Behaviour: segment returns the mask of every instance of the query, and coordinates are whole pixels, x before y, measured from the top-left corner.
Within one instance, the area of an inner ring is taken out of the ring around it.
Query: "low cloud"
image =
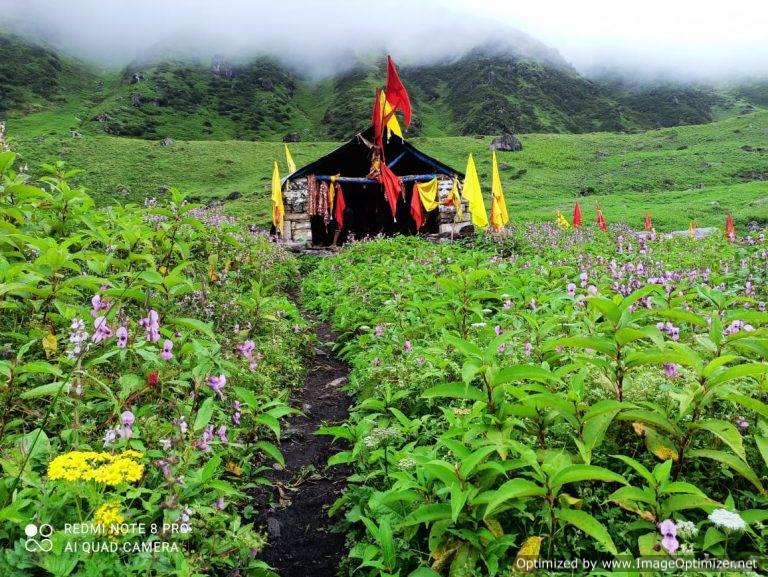
[[[720,6],[686,0],[647,0],[643,4],[610,1],[558,2],[545,0],[524,4],[502,0],[467,2],[460,0],[350,0],[220,0],[68,0],[3,0],[0,4],[0,22],[15,32],[43,39],[79,57],[106,64],[124,64],[138,58],[158,55],[207,58],[218,53],[234,58],[268,53],[318,76],[330,73],[357,59],[387,49],[402,63],[418,64],[457,56],[477,45],[506,44],[521,47],[523,53],[559,59],[555,51],[548,52],[544,44],[554,49],[583,73],[612,68],[625,74],[664,75],[690,79],[750,75],[768,77],[768,3],[736,0]]]

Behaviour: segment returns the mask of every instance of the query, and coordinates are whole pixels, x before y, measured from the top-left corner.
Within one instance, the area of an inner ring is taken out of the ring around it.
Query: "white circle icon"
[[[37,535],[38,529],[36,525],[32,523],[29,523],[25,528],[25,533],[27,537],[33,537]]]

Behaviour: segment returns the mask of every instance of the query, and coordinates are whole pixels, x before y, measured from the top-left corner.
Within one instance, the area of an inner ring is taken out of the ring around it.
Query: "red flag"
[[[582,223],[582,212],[578,200],[575,204],[573,212],[573,217],[572,219],[574,228],[580,227]]]
[[[344,227],[344,223],[343,216],[345,208],[345,201],[342,189],[340,185],[336,184],[335,206],[334,209],[334,217],[337,223],[337,230],[341,231]]]
[[[649,211],[646,211],[645,219],[644,223],[644,227],[646,231],[651,231],[653,228],[651,218]]]
[[[597,209],[597,224],[600,230],[602,231],[606,231],[607,229],[607,225],[600,206],[598,204]]]
[[[382,160],[380,168],[379,179],[383,187],[385,196],[389,204],[393,217],[396,219],[398,194],[402,191],[402,186],[399,179]]]
[[[387,99],[394,110],[400,109],[403,113],[406,126],[410,126],[411,122],[411,103],[407,92],[399,76],[393,61],[389,55],[387,57],[387,80],[386,89]]]
[[[417,232],[422,227],[425,221],[422,204],[418,188],[417,187],[417,183],[414,183],[411,202],[410,213],[416,225]]]
[[[729,213],[726,219],[726,235],[729,241],[735,240],[736,233],[732,215]]]

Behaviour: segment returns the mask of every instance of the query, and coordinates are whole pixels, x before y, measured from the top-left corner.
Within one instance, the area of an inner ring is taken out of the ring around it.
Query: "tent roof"
[[[373,127],[356,135],[338,148],[313,162],[302,167],[285,177],[284,181],[293,180],[312,174],[323,176],[339,175],[359,179],[365,178],[370,170],[372,153]],[[389,140],[384,140],[384,152],[388,165],[397,176],[415,175],[429,175],[431,179],[436,175],[456,176],[463,180],[464,174],[445,164],[423,153],[395,134]]]

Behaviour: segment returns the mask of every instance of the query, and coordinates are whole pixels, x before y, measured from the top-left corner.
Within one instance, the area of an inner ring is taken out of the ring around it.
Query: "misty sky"
[[[205,57],[217,53],[233,56],[270,52],[321,75],[332,71],[356,55],[387,49],[406,63],[418,63],[458,54],[480,43],[513,37],[509,30],[512,26],[558,50],[563,57],[583,73],[614,66],[647,75],[668,74],[689,78],[749,75],[768,76],[768,0],[645,0],[641,1],[601,0],[564,1],[460,0],[89,0],[0,0],[0,19],[16,31],[44,36],[52,43],[86,59],[123,64],[156,49]]]

